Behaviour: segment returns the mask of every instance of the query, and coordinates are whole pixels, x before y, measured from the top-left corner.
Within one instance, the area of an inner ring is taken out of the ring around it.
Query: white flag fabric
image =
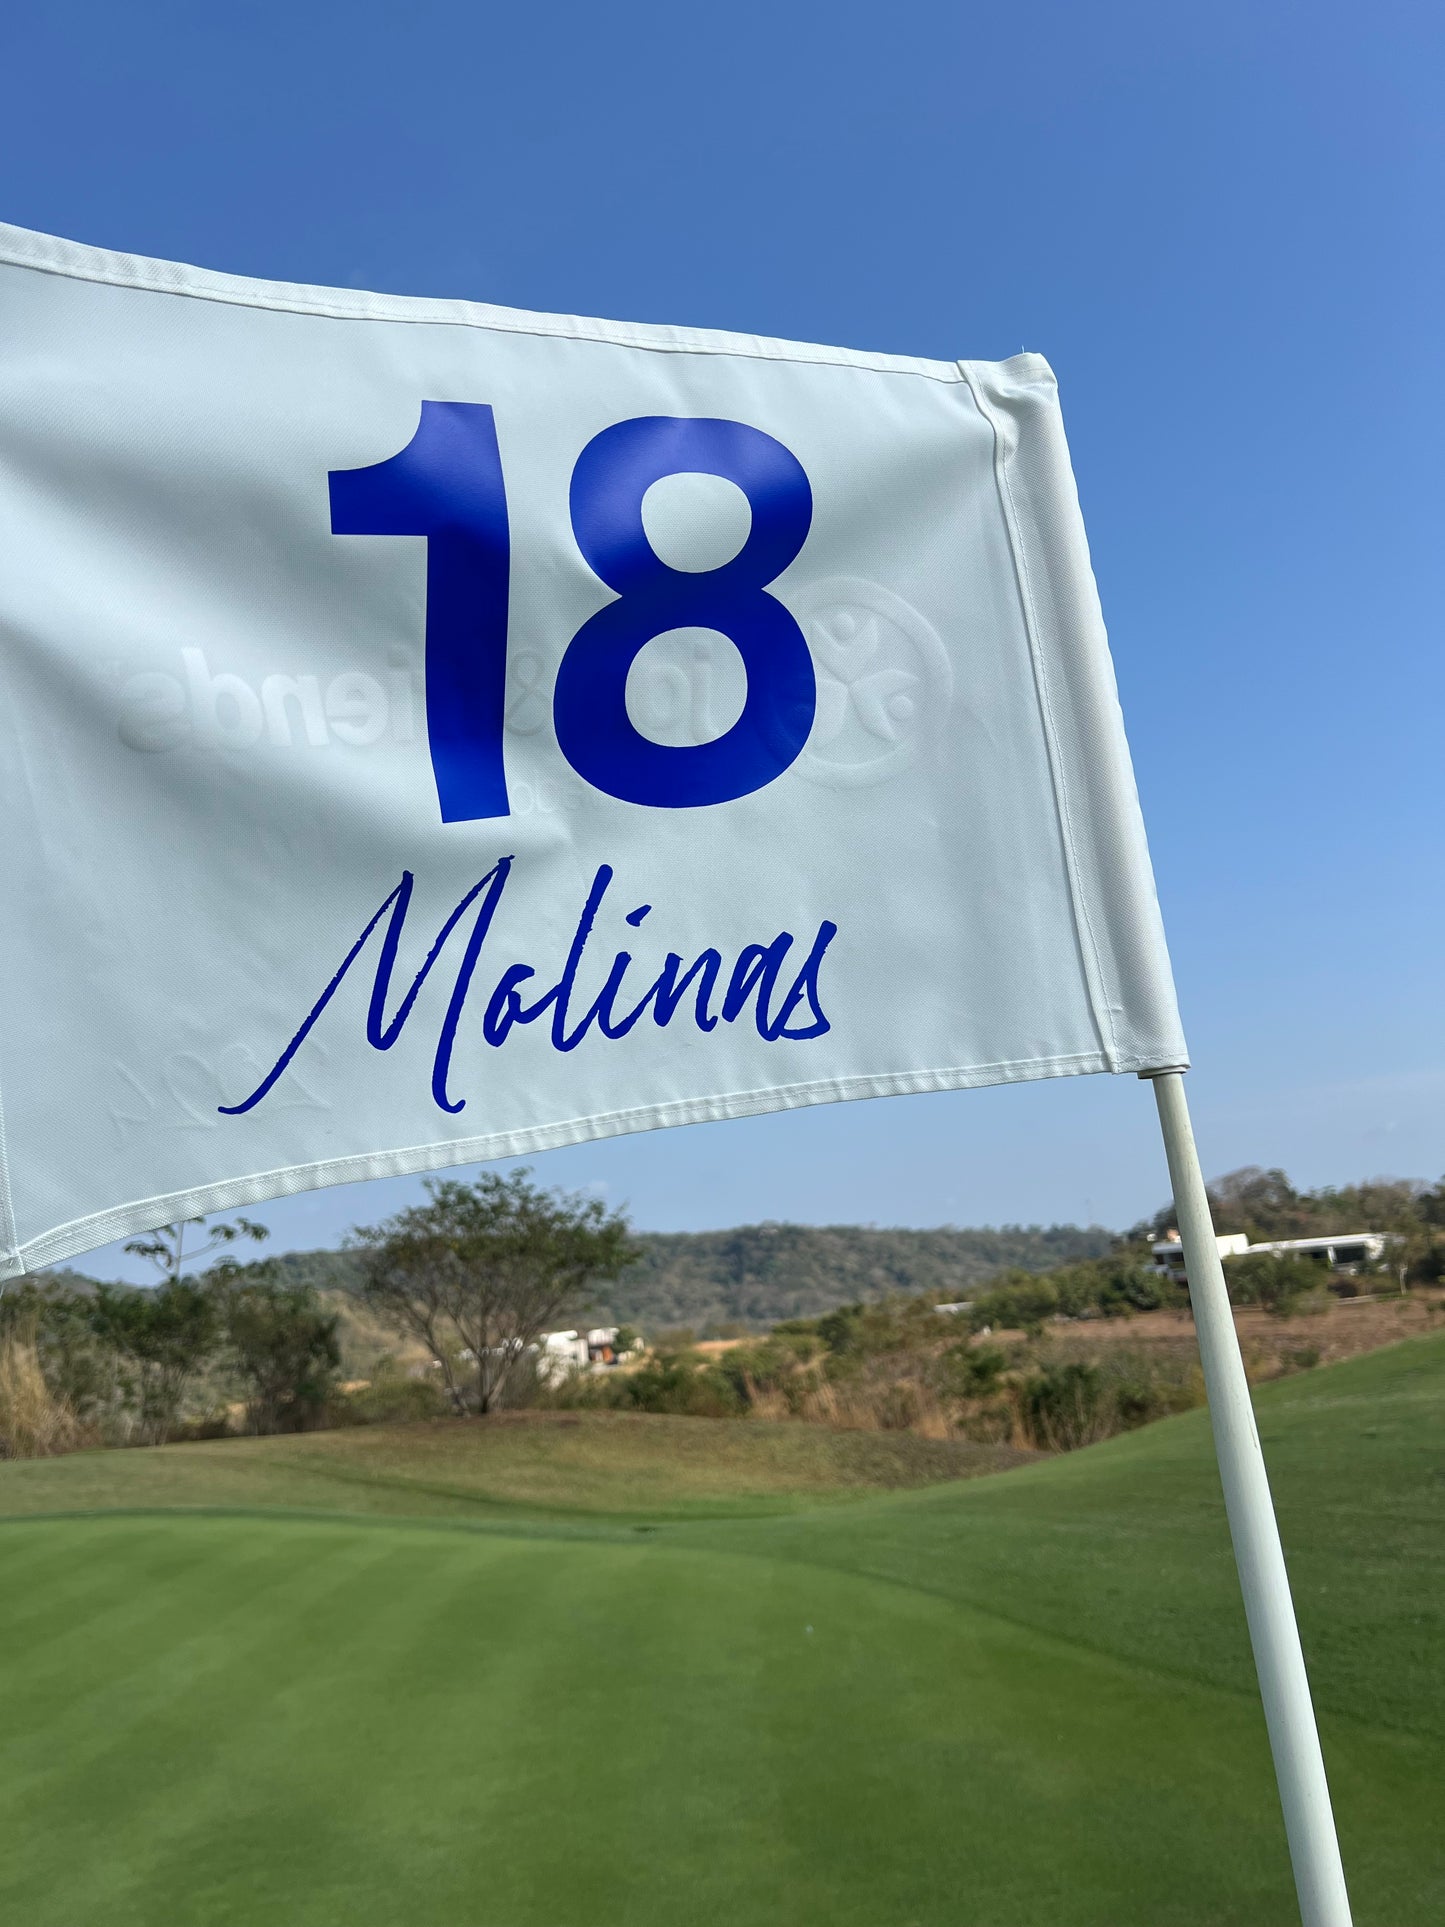
[[[843,1099],[1186,1063],[1139,810],[1051,372],[1040,357],[952,363],[238,279],[0,228],[0,1048],[2,1275],[19,1274],[152,1224],[322,1185],[532,1151],[591,1137]]]

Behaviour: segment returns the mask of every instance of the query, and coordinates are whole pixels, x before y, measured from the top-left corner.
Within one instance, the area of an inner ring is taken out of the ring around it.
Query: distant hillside
[[[1009,1265],[1037,1271],[1106,1252],[1114,1235],[1100,1227],[1048,1226],[924,1230],[768,1223],[703,1233],[638,1233],[644,1259],[597,1303],[598,1320],[631,1323],[646,1332],[687,1327],[698,1333],[732,1324],[761,1329],[786,1318],[816,1316],[843,1303],[874,1300],[896,1292],[940,1292],[960,1297]],[[297,1280],[324,1290],[346,1289],[354,1280],[353,1259],[345,1252],[319,1251],[287,1254],[281,1261]]]
[[[32,1284],[43,1291],[58,1294],[73,1294],[83,1297],[93,1294],[100,1280],[67,1267],[55,1267],[38,1272],[0,1288],[0,1294],[5,1290]],[[122,1281],[114,1281],[115,1288],[122,1290],[130,1288]]]
[[[961,1297],[1009,1265],[1039,1271],[1107,1251],[1114,1235],[1103,1228],[1068,1226],[924,1230],[768,1223],[703,1233],[638,1233],[644,1259],[599,1301],[594,1314],[600,1321],[630,1323],[648,1333],[686,1327],[699,1334],[728,1324],[762,1330],[785,1318],[816,1316],[844,1303],[875,1300],[893,1293],[932,1292]],[[328,1292],[349,1290],[356,1281],[355,1259],[343,1250],[286,1253],[277,1260],[294,1282]],[[74,1273],[49,1273],[53,1282],[83,1289],[89,1282]]]
[[[1112,1234],[1102,1229],[1069,1226],[918,1230],[766,1223],[713,1232],[639,1235],[645,1258],[607,1296],[605,1309],[611,1319],[635,1324],[647,1331],[688,1326],[698,1333],[727,1323],[762,1329],[782,1319],[816,1316],[842,1303],[874,1300],[895,1292],[940,1292],[960,1297],[1005,1267],[1015,1265],[1037,1271],[1108,1250]]]

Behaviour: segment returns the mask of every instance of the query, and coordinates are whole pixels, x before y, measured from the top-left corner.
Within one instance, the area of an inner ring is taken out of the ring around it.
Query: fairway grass
[[[748,1425],[686,1420],[578,1431],[566,1451],[514,1426],[512,1471],[462,1475],[388,1446],[341,1447],[347,1476],[296,1483],[323,1439],[263,1441],[0,1466],[0,1506],[49,1513],[1,1524],[0,1920],[32,1927],[243,1927],[271,1919],[295,1927],[656,1927],[713,1922],[770,1927],[1285,1927],[1297,1918],[1203,1414],[1190,1414],[1089,1451],[981,1479],[839,1501],[840,1478],[748,1465]],[[1423,1927],[1445,1916],[1437,1811],[1445,1749],[1440,1689],[1442,1336],[1266,1387],[1258,1400],[1324,1731],[1359,1927]],[[148,1488],[123,1465],[183,1461],[215,1467],[208,1500],[191,1484]],[[165,1513],[196,1503],[235,1508],[232,1516]],[[333,1518],[263,1515],[323,1503]],[[890,1482],[878,1460],[854,1492]]]
[[[515,1415],[334,1430],[301,1436],[238,1439],[123,1451],[93,1451],[0,1466],[0,1518],[26,1513],[225,1507],[449,1518],[480,1523],[525,1511],[667,1520],[790,1512],[839,1499],[977,1476],[1028,1462],[1038,1455],[1009,1447],[923,1439],[907,1433],[837,1432],[801,1423],[711,1421],[651,1415],[600,1412]]]

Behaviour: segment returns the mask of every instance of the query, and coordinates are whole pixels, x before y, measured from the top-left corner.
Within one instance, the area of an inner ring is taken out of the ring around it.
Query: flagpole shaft
[[[1304,1927],[1350,1927],[1351,1917],[1321,1751],[1279,1533],[1180,1071],[1166,1071],[1152,1075],[1171,1179],[1227,1513],[1264,1708]]]

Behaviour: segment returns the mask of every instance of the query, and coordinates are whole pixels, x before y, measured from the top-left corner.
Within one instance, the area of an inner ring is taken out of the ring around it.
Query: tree
[[[267,1227],[241,1216],[230,1222],[217,1223],[209,1228],[202,1243],[188,1253],[185,1249],[185,1240],[188,1227],[206,1227],[207,1219],[203,1215],[159,1226],[145,1238],[129,1241],[124,1248],[126,1252],[146,1259],[161,1273],[163,1282],[173,1282],[180,1278],[184,1264],[196,1262],[221,1248],[243,1238],[259,1242],[270,1236]]]
[[[176,1424],[188,1385],[209,1359],[217,1341],[218,1325],[215,1302],[207,1287],[173,1276],[155,1290],[136,1290],[100,1284],[89,1306],[89,1324],[100,1342],[122,1356],[135,1371],[141,1433],[151,1443],[163,1443]]]
[[[1407,1233],[1428,1216],[1433,1194],[1420,1181],[1381,1177],[1342,1187],[1326,1187],[1303,1193],[1296,1190],[1282,1170],[1248,1166],[1210,1180],[1207,1189],[1216,1228],[1221,1231],[1246,1232],[1255,1243],[1365,1231]],[[1177,1226],[1177,1215],[1172,1203],[1127,1236],[1157,1238]]]
[[[337,1314],[327,1312],[311,1290],[283,1283],[272,1265],[239,1266],[223,1264],[213,1271],[226,1337],[237,1373],[245,1385],[248,1429],[257,1434],[304,1431],[320,1422],[337,1383],[340,1364]]]
[[[1229,1297],[1233,1304],[1256,1304],[1277,1316],[1289,1316],[1304,1298],[1320,1291],[1330,1276],[1328,1265],[1322,1260],[1299,1255],[1258,1252],[1227,1259],[1224,1268]]]
[[[593,1198],[548,1192],[532,1184],[526,1169],[506,1176],[484,1171],[474,1183],[446,1179],[426,1184],[427,1200],[373,1227],[357,1227],[347,1243],[359,1256],[362,1298],[395,1329],[421,1339],[440,1366],[453,1409],[460,1415],[468,1408],[468,1379],[475,1410],[490,1411],[541,1334],[584,1306],[599,1285],[615,1280],[636,1258],[625,1217]]]
[[[1442,1229],[1437,1194],[1427,1193],[1421,1202],[1420,1220],[1396,1234],[1385,1261],[1402,1294],[1412,1285],[1438,1284],[1445,1276],[1445,1233]]]

